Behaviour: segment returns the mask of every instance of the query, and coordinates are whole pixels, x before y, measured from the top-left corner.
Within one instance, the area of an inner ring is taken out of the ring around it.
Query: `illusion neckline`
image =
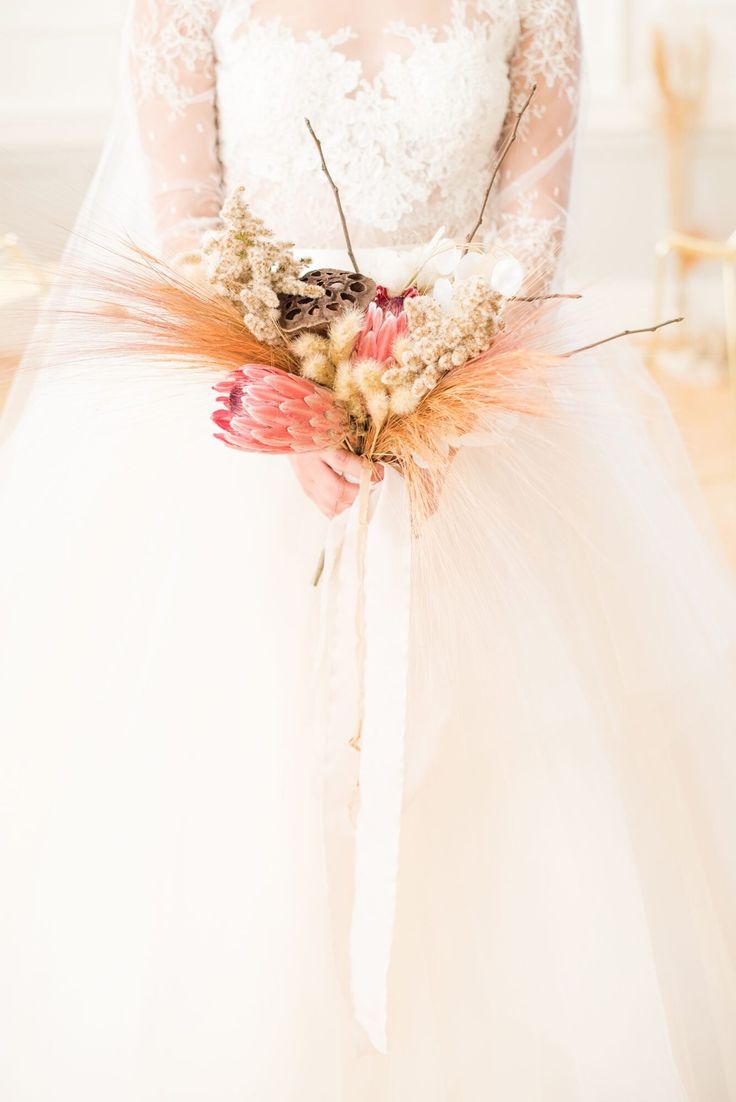
[[[452,0],[446,18],[436,25],[426,22],[414,24],[406,20],[392,19],[381,28],[381,36],[408,40],[410,47],[406,53],[388,49],[373,73],[367,72],[365,59],[352,56],[340,47],[350,41],[361,40],[361,33],[348,23],[332,31],[313,29],[296,30],[290,26],[283,14],[251,14],[259,5],[259,0],[226,1],[221,17],[230,16],[235,23],[235,33],[231,39],[233,45],[247,39],[247,28],[255,26],[264,29],[270,26],[278,28],[294,47],[307,46],[316,42],[321,43],[332,55],[340,58],[345,65],[351,67],[355,74],[355,83],[350,91],[344,93],[347,99],[353,99],[363,91],[381,96],[389,67],[397,62],[403,65],[411,64],[422,46],[452,47],[454,36],[463,31],[471,33],[481,24],[488,27],[494,25],[491,20],[481,22],[478,4],[471,0]],[[475,17],[472,22],[467,21],[470,7],[475,8]],[[237,22],[248,17],[248,23]],[[499,35],[499,42],[503,42],[503,35]]]

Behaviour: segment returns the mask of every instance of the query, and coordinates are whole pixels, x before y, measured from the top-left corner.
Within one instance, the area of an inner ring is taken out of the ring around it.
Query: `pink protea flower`
[[[247,363],[214,387],[220,406],[211,417],[221,432],[214,435],[229,446],[239,450],[275,454],[314,451],[341,446],[349,428],[347,413],[335,403],[331,391],[297,375],[291,374],[279,368]]]
[[[400,295],[392,296],[386,287],[382,285],[377,285],[374,301],[376,305],[389,312],[399,315],[403,313],[404,309],[404,303],[407,298],[412,298],[418,296],[418,291],[416,287],[411,287],[407,289]]]
[[[394,343],[398,337],[408,331],[408,319],[403,310],[398,314],[388,307],[384,308],[372,302],[368,308],[363,329],[358,339],[355,356],[360,359],[369,359],[384,363],[391,358]]]

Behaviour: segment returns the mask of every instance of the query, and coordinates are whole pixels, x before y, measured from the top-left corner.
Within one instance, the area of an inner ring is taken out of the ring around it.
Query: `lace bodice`
[[[325,0],[302,6],[288,0],[135,0],[129,52],[134,99],[162,249],[171,255],[193,246],[216,219],[225,193],[243,183],[251,207],[277,234],[306,248],[340,246],[343,239],[333,198],[303,119],[308,115],[321,139],[331,172],[338,184],[356,247],[412,244],[429,239],[442,224],[450,236],[465,236],[477,217],[501,140],[535,82],[539,86],[498,185],[484,228],[530,266],[543,266],[559,244],[565,211],[577,108],[579,37],[575,0],[450,0],[414,0],[416,19],[408,19],[411,0],[401,6],[407,20],[380,19],[383,3],[356,3],[346,10],[354,25],[336,26],[337,6]]]

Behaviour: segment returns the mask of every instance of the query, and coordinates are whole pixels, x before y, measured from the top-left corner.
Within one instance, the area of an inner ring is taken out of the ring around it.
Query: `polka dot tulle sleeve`
[[[141,149],[146,163],[150,200],[161,252],[170,259],[197,245],[204,231],[216,223],[222,201],[222,174],[219,160],[215,81],[215,60],[211,34],[217,17],[217,5],[211,0],[134,0],[127,55],[134,108]]]
[[[504,135],[508,136],[533,89],[537,87],[519,126],[518,137],[505,162],[500,183],[493,205],[494,226],[500,245],[519,259],[526,269],[528,286],[534,288],[548,284],[554,275],[565,237],[575,139],[579,112],[581,54],[580,30],[576,0],[519,0],[520,31],[509,64],[511,92]]]

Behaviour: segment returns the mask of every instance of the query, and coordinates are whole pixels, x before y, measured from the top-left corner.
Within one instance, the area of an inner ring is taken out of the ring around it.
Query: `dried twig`
[[[655,326],[638,329],[626,330],[604,339],[568,352],[560,354],[560,358],[568,358],[580,353],[593,349],[613,341],[629,336],[650,333],[654,333],[663,328],[675,324],[685,321],[683,317],[679,317],[662,322]]]
[[[322,145],[313,128],[310,119],[305,117],[305,122],[311,136],[316,144],[321,160],[322,169],[328,180],[332,189],[334,195],[338,210],[346,243],[348,253],[355,272],[359,274],[359,268],[353,250],[346,219],[340,197],[339,190],[330,173],[323,152]]]
[[[521,122],[537,90],[536,82],[532,87],[527,99],[517,116],[513,130],[503,147],[496,164],[484,197],[483,203],[476,223],[466,239],[465,244],[466,252],[482,224],[493,187],[508,154],[517,137]]]
[[[529,303],[541,301],[562,300],[579,300],[583,298],[583,295],[579,293],[555,293],[551,294],[525,297],[517,296],[512,296],[509,301]]]

